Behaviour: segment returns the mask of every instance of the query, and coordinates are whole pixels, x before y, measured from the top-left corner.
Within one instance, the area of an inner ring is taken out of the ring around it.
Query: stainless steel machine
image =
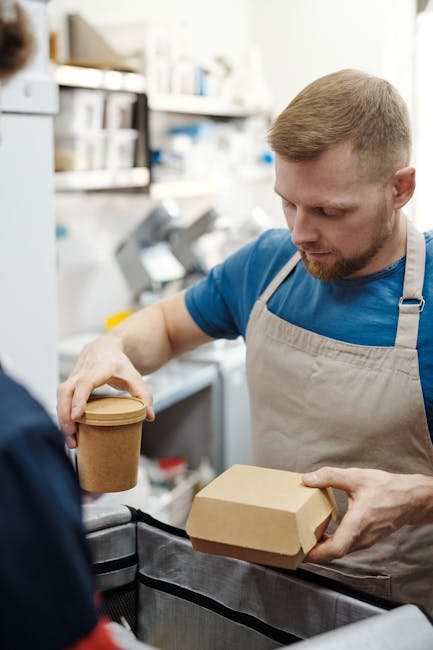
[[[198,251],[195,245],[202,235],[212,232],[216,227],[219,215],[214,209],[206,211],[190,224],[185,224],[177,204],[173,201],[165,201],[156,206],[130,234],[117,247],[116,258],[133,295],[137,302],[143,291],[158,294],[168,283],[179,282],[185,286],[204,276],[209,270],[205,261]]]

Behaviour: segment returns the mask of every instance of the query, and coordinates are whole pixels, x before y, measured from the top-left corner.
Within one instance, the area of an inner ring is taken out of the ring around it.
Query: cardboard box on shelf
[[[301,480],[301,474],[245,465],[234,465],[209,484],[195,496],[187,522],[186,529],[195,550],[283,568],[295,569],[317,542],[325,531],[331,518],[336,518],[337,506],[331,489],[325,490],[305,487]]]
[[[106,141],[107,137],[105,132],[101,130],[98,132],[83,132],[80,134],[57,135],[55,141],[55,167],[56,171],[78,171],[99,170],[104,168],[105,160]]]
[[[140,69],[142,63],[142,59],[141,55],[135,56],[124,56],[109,44],[97,28],[92,25],[79,14],[70,14],[67,19],[68,24],[69,57],[66,62],[72,65],[83,66],[89,66],[104,69],[110,69],[124,71],[136,71]]]

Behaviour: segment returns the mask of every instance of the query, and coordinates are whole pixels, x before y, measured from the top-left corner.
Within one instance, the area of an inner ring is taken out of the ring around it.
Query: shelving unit
[[[220,123],[240,122],[254,116],[267,116],[267,111],[265,107],[249,107],[225,102],[212,97],[162,94],[148,97],[150,132],[153,133],[156,124],[161,131],[161,124],[182,124],[188,122],[188,118],[194,122],[213,122],[218,130]],[[149,196],[157,200],[168,198],[176,199],[189,198],[214,197],[221,193],[227,185],[228,176],[229,172],[221,178],[221,161],[216,161],[216,165],[220,170],[216,175],[212,176],[212,163],[209,167],[209,176],[193,178],[186,175],[172,178],[172,169],[161,167],[158,171],[158,175],[153,176],[152,171],[149,189]],[[269,178],[268,170],[260,169],[258,165],[240,165],[237,174],[237,178],[240,183],[261,182]],[[236,131],[244,127],[236,125],[232,128]],[[172,155],[176,158],[176,150],[174,145]]]
[[[144,93],[146,89],[145,80],[143,76],[137,73],[116,71],[112,70],[102,70],[91,68],[66,65],[53,66],[53,74],[55,79],[60,86],[128,92],[137,93]]]
[[[184,178],[161,180],[152,178],[150,166],[149,113],[188,116],[197,116],[217,120],[222,119],[229,120],[244,119],[256,115],[267,115],[266,107],[244,105],[220,100],[214,97],[168,94],[146,95],[146,79],[139,73],[97,69],[67,65],[53,66],[53,75],[60,87],[69,88],[103,90],[107,92],[126,92],[136,94],[139,102],[136,115],[139,134],[139,155],[135,167],[111,170],[107,169],[96,169],[85,171],[58,171],[55,175],[55,189],[59,192],[135,189],[147,189],[150,197],[155,200],[161,200],[167,198],[195,198],[216,196],[221,190],[221,181],[212,177],[201,179]]]
[[[138,145],[135,167],[127,167],[99,169],[55,171],[54,189],[59,192],[135,189],[145,189],[150,183],[150,172],[148,164],[147,99],[145,93],[146,86],[144,76],[139,73],[97,69],[68,65],[53,66],[53,76],[61,88],[84,90],[92,90],[119,93],[127,93],[136,95],[137,107],[135,120],[138,133]]]
[[[153,96],[149,96],[149,109],[155,111],[197,115],[215,117],[238,118],[244,118],[252,115],[263,114],[267,112],[266,107],[248,107],[241,104],[235,104],[222,101],[213,97],[166,94],[160,94]]]
[[[216,195],[220,189],[219,184],[211,179],[208,180],[183,180],[173,181],[151,182],[149,189],[150,198],[157,200],[161,200],[167,198],[192,198],[210,196]]]
[[[85,191],[111,189],[124,189],[146,187],[149,183],[149,169],[145,167],[137,167],[133,168],[112,170],[99,170],[55,172],[55,191]]]

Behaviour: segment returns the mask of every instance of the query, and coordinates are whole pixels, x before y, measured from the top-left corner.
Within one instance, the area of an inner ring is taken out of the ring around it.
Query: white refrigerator
[[[22,0],[21,4],[27,12],[37,39],[37,51],[27,68],[0,87],[0,288],[0,363],[25,385],[48,409],[50,413],[54,414],[57,377],[56,335],[56,290],[55,233],[53,179],[53,115],[57,111],[58,91],[50,70],[47,21],[45,0]]]

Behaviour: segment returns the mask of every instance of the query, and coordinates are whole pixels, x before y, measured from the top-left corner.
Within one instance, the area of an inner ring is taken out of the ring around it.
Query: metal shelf
[[[218,99],[212,97],[188,95],[162,94],[154,95],[150,94],[148,98],[149,109],[155,111],[180,113],[220,117],[241,118],[256,114],[268,112],[266,108],[254,106],[248,107],[231,103],[225,103]]]
[[[200,364],[185,360],[173,360],[154,373],[143,377],[153,397],[153,408],[157,414],[206,388],[214,385],[218,378],[218,371],[214,364],[210,363]],[[104,385],[92,391],[95,396],[127,395],[127,391],[120,391],[108,385]]]
[[[145,166],[125,169],[105,170],[71,171],[55,173],[54,187],[56,191],[98,190],[109,189],[121,189],[147,187],[149,180],[149,170]]]
[[[67,65],[54,66],[54,78],[60,86],[76,87],[107,90],[114,91],[123,91],[135,93],[141,93],[145,92],[145,80],[143,76],[137,73],[111,70],[105,70]]]

